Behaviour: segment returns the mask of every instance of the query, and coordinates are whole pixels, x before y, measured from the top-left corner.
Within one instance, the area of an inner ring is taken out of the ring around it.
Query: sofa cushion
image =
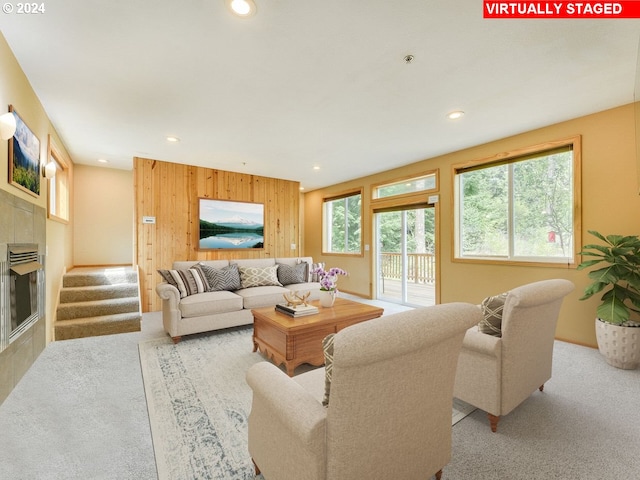
[[[209,290],[208,282],[200,270],[193,268],[183,270],[158,270],[158,273],[170,284],[177,288],[182,298],[199,293],[205,292]]]
[[[183,318],[239,311],[243,309],[243,298],[229,291],[217,291],[215,292],[207,292],[187,297],[180,301],[179,308]]]
[[[334,350],[334,340],[335,334],[329,334],[323,339],[322,344],[325,360],[325,390],[323,400],[322,402],[323,406],[328,406],[329,402],[330,393],[332,377],[333,358]]]
[[[291,291],[286,288],[279,286],[260,286],[242,289],[233,292],[243,298],[243,305],[245,309],[258,308],[269,306],[274,306],[278,303],[284,302],[283,294],[287,294]]]
[[[307,300],[315,300],[319,299],[320,284],[316,282],[306,282],[302,283],[289,284],[285,288],[292,292],[297,292],[301,294],[305,294],[310,291],[310,295]]]
[[[239,266],[241,285],[242,289],[261,286],[269,286],[273,285],[278,286],[283,286],[278,280],[277,273],[278,268],[277,264],[272,266],[264,267],[247,267]]]
[[[241,288],[240,273],[237,265],[229,265],[221,269],[211,267],[202,263],[199,263],[193,267],[201,270],[209,285],[209,291],[220,291],[224,290],[231,291],[236,290]]]
[[[295,284],[299,283],[306,282],[308,277],[308,265],[306,262],[293,265],[293,266],[285,264],[278,264],[277,274],[279,282],[283,285]]]
[[[502,316],[507,293],[503,293],[498,295],[488,297],[483,300],[481,304],[481,307],[483,318],[478,325],[478,328],[480,332],[491,335],[501,337],[501,330]]]

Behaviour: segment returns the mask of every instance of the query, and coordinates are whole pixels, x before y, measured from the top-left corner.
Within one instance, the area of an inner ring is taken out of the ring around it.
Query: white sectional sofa
[[[172,270],[160,270],[159,273],[171,282],[164,281],[156,286],[156,291],[162,300],[162,313],[164,329],[172,338],[175,343],[179,342],[182,336],[253,323],[251,309],[274,305],[284,301],[283,294],[291,292],[310,293],[309,299],[313,300],[319,297],[320,283],[311,281],[311,273],[313,261],[311,257],[289,257],[283,258],[248,259],[203,261],[178,261],[173,263]],[[234,283],[236,278],[235,272],[239,273],[238,283]]]

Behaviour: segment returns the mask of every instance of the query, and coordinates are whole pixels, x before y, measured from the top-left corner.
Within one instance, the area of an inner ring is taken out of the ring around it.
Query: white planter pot
[[[319,298],[320,304],[323,307],[332,307],[334,302],[337,295],[336,291],[332,291],[320,290],[319,294],[320,294]]]
[[[628,327],[615,325],[604,322],[596,318],[595,325],[597,342],[600,353],[604,356],[607,363],[615,367],[623,369],[636,369],[640,363],[640,327]]]

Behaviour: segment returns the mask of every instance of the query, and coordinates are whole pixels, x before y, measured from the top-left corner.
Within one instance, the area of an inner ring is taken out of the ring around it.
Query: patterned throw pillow
[[[334,346],[334,340],[335,334],[331,333],[324,338],[322,342],[322,346],[325,358],[325,391],[322,404],[326,407],[329,403],[330,391],[331,387],[332,375],[333,360]]]
[[[326,263],[322,262],[318,262],[320,263],[313,263],[311,266],[311,272],[313,272],[315,269],[320,268],[324,269]],[[319,282],[318,274],[317,273],[311,273],[311,282]]]
[[[237,265],[230,265],[221,269],[214,268],[210,266],[200,263],[194,266],[194,268],[198,268],[206,278],[209,285],[209,291],[233,291],[241,288],[240,273]]]
[[[481,306],[483,317],[478,326],[480,332],[491,335],[501,337],[501,327],[504,305],[508,292],[506,292],[499,295],[488,297],[482,301]]]
[[[276,265],[267,267],[240,267],[240,279],[242,288],[247,288],[259,286],[267,286],[271,285],[278,286],[283,286],[278,280],[277,274],[278,266]]]
[[[307,281],[307,263],[300,263],[293,266],[288,265],[284,264],[278,264],[277,274],[279,282],[283,285],[295,284],[299,283],[303,283]]]
[[[199,293],[207,292],[210,289],[208,283],[201,271],[195,268],[192,268],[187,270],[158,270],[158,273],[170,284],[177,288],[180,294],[180,298]]]

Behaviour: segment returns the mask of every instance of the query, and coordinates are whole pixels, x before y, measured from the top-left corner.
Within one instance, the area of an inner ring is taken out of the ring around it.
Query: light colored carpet
[[[251,365],[265,360],[260,354],[252,352],[252,327],[240,328],[199,336],[174,344],[168,339],[152,340],[140,343],[139,350],[159,478],[175,480],[185,479],[254,479],[254,471],[247,448],[247,419],[251,406],[251,390],[245,380],[246,371]],[[456,399],[452,415],[452,424],[457,423],[475,409]]]
[[[155,338],[165,339],[160,312],[143,314],[142,331],[138,332],[55,342],[49,345],[0,407],[0,480],[158,480],[139,360],[139,342]],[[609,366],[596,350],[557,341],[554,348],[553,378],[545,384],[544,392],[535,391],[522,405],[500,420],[497,433],[491,433],[485,411],[476,410],[453,427],[453,457],[444,470],[443,479],[450,480],[573,480],[636,479],[640,470],[640,457],[636,451],[640,441],[640,370],[626,371]]]

